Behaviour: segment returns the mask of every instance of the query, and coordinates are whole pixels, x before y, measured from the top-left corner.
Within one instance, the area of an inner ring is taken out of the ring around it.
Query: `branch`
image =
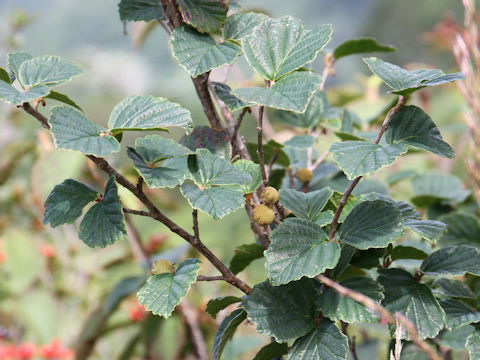
[[[321,274],[316,276],[322,283],[338,292],[341,296],[346,296],[360,303],[379,314],[384,320],[393,325],[397,325],[397,321],[405,328],[411,339],[420,349],[426,353],[430,360],[441,360],[435,352],[430,347],[427,343],[419,338],[417,330],[411,321],[409,320],[403,315],[397,312],[394,316],[386,309],[367,296],[363,294],[343,286],[331,279]]]
[[[268,185],[268,180],[266,174],[264,159],[263,144],[263,122],[264,106],[260,106],[259,111],[258,119],[257,134],[257,145],[258,143],[257,152],[259,160],[259,165],[260,165],[263,183],[263,187]]]
[[[144,211],[131,209],[127,208],[122,208],[123,212],[127,214],[131,214],[136,215],[148,217],[153,217],[152,213]]]
[[[339,205],[336,211],[333,219],[331,225],[329,237],[330,241],[334,240],[335,233],[338,226],[338,220],[347,202],[348,198],[363,176],[359,176],[355,178],[349,187],[343,195]],[[375,144],[379,143],[390,122],[392,117],[399,111],[406,102],[406,97],[400,95],[397,104],[392,108],[388,112],[382,124],[382,126],[374,143]]]
[[[205,339],[199,326],[197,313],[193,309],[188,303],[186,298],[182,298],[180,305],[176,308],[181,312],[184,322],[185,326],[189,334],[189,339],[192,343],[194,352],[197,360],[206,360],[208,359]]]
[[[196,281],[208,281],[206,282],[213,281],[223,281],[224,279],[224,277],[222,276],[208,276],[198,275],[196,279]]]

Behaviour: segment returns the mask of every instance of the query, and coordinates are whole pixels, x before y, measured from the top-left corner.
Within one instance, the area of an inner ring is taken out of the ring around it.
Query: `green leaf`
[[[228,2],[213,0],[177,0],[181,8],[183,17],[186,22],[194,27],[201,32],[214,32],[218,30],[222,27],[226,20],[228,8]]]
[[[404,315],[411,321],[418,331],[419,338],[423,339],[428,338],[434,338],[440,331],[443,327],[445,316],[444,312],[435,298],[430,291],[429,287],[416,281],[408,272],[400,269],[380,269],[378,281],[385,287],[385,297],[382,304],[391,313],[399,312]],[[402,339],[409,338],[404,330],[402,332]]]
[[[104,310],[109,313],[113,311],[120,303],[124,299],[131,294],[137,291],[145,282],[145,276],[132,276],[130,277],[126,277],[117,282],[114,287],[108,295],[103,306]]]
[[[252,179],[250,182],[245,183],[238,185],[233,185],[232,188],[237,188],[245,194],[249,194],[255,192],[258,188],[262,182],[262,177],[261,172],[260,165],[253,162],[253,161],[241,159],[232,164],[236,167],[241,171],[250,175]]]
[[[406,95],[427,86],[435,86],[454,81],[463,79],[462,73],[458,73],[446,75],[440,70],[436,69],[422,69],[410,71],[405,70],[395,65],[383,61],[375,57],[363,58],[364,61],[372,72],[383,80],[393,91],[390,92],[401,95]]]
[[[207,148],[212,154],[217,155],[225,159],[230,159],[231,148],[229,140],[227,138],[227,134],[222,130],[215,130],[207,126],[196,126],[190,134],[184,136],[180,139],[179,143],[193,151],[195,151],[199,148]]]
[[[13,105],[20,105],[24,103],[38,98],[43,97],[49,94],[50,90],[47,86],[41,85],[30,88],[28,91],[22,92],[19,91],[14,87],[8,83],[0,80],[0,100],[3,100]]]
[[[286,146],[302,149],[307,149],[311,147],[315,144],[315,139],[313,136],[309,135],[297,135],[299,136],[295,136],[284,143],[285,147]]]
[[[120,149],[120,145],[114,137],[101,130],[87,119],[82,113],[70,107],[64,106],[58,106],[51,109],[53,110],[49,121],[56,148],[78,151],[84,154],[89,154],[104,157],[113,152],[118,152]]]
[[[51,227],[55,227],[60,225],[73,223],[77,218],[81,216],[83,208],[89,203],[95,200],[97,196],[97,191],[86,185],[72,179],[67,179],[59,185],[56,185],[46,200],[44,205],[45,209],[44,217],[42,223],[45,225],[50,223]]]
[[[223,29],[224,33],[224,39],[229,39],[238,41],[252,32],[254,28],[267,18],[267,16],[263,14],[259,13],[250,12],[248,13],[240,13],[234,14],[228,17]]]
[[[271,342],[270,344],[266,345],[260,349],[253,360],[274,360],[282,356],[283,355],[287,354],[288,350],[288,344],[286,343],[282,343],[282,344],[275,342]]]
[[[232,93],[232,89],[226,84],[217,82],[211,82],[214,87],[215,92],[219,99],[224,102],[228,109],[232,112],[250,106],[250,104],[241,100]]]
[[[343,57],[351,55],[358,54],[376,52],[396,52],[396,48],[392,46],[388,46],[379,44],[374,38],[360,38],[348,40],[337,46],[333,52],[333,57],[337,60]]]
[[[0,67],[0,80],[8,83],[9,85],[12,81],[12,79],[11,79],[9,74],[5,69]]]
[[[334,323],[324,317],[316,328],[306,335],[296,340],[288,354],[286,360],[308,360],[312,359],[333,360],[344,360],[347,358],[348,344],[348,338],[336,327]]]
[[[386,247],[391,243],[404,235],[403,222],[401,213],[394,204],[379,200],[367,201],[362,202],[355,207],[345,219],[339,231],[339,237],[342,243],[345,243],[359,249],[380,248]]]
[[[215,335],[213,348],[214,356],[215,360],[220,360],[225,346],[230,339],[233,335],[237,327],[245,320],[247,316],[246,312],[242,309],[236,309],[228,316],[223,320],[218,329]]]
[[[285,16],[278,19],[269,18],[265,20],[259,25],[247,36],[242,39],[242,47],[246,58],[251,67],[262,77],[267,80],[276,81],[283,76],[300,68],[314,60],[318,52],[322,50],[331,38],[332,29],[331,25],[322,25],[310,30],[305,30],[299,19],[289,16]]]
[[[275,338],[277,342],[287,342],[288,340],[297,338],[306,334],[315,327],[315,320],[316,312],[315,299],[317,292],[310,279],[303,279],[280,286],[273,286],[267,281],[261,283],[256,285],[243,301],[242,305],[246,310],[249,321],[255,324],[258,332]]]
[[[72,62],[57,56],[39,56],[22,62],[18,70],[18,81],[25,87],[33,87],[39,85],[56,86],[69,81],[73,78],[84,73],[84,71]]]
[[[8,54],[8,66],[15,76],[17,78],[18,78],[20,65],[25,61],[33,58],[33,56],[25,52],[21,51],[17,52],[12,52]]]
[[[271,233],[271,243],[268,249],[265,251],[266,263],[265,267],[272,285],[276,286],[288,283],[292,281],[300,279],[304,276],[312,278],[328,269],[334,268],[340,257],[340,244],[328,241],[328,236],[319,225],[302,219],[288,218]]]
[[[390,144],[401,143],[429,151],[440,156],[448,158],[452,158],[456,155],[450,145],[443,140],[439,130],[429,116],[421,109],[415,106],[404,106],[393,116],[385,133],[386,141]]]
[[[384,145],[376,144],[365,141],[345,141],[331,144],[330,151],[334,156],[334,160],[347,176],[350,181],[359,176],[376,172],[382,167],[391,165],[398,157],[407,151],[406,147],[402,144]]]
[[[183,128],[189,132],[192,128],[192,120],[189,111],[182,108],[177,104],[163,98],[150,96],[130,96],[122,101],[114,107],[108,121],[108,125],[112,133],[133,130],[155,130],[166,131],[165,127],[177,126]]]
[[[82,108],[66,95],[55,91],[51,90],[49,94],[46,97],[45,95],[46,100],[47,98],[55,100],[69,105],[76,108],[81,111],[82,111]]]
[[[471,360],[480,360],[480,334],[478,333],[474,333],[467,338],[466,343],[466,347],[469,353],[470,359]]]
[[[240,46],[229,40],[217,44],[215,40],[208,34],[203,34],[188,26],[182,26],[173,30],[170,39],[170,43],[174,57],[178,60],[180,64],[192,77],[196,77],[213,69],[218,68],[224,65],[231,64],[242,52]]]
[[[441,238],[443,234],[447,232],[447,225],[441,221],[433,220],[425,220],[409,219],[405,219],[404,225],[407,229],[411,230],[417,234],[433,243],[435,243]]]
[[[174,273],[163,273],[151,276],[147,279],[147,283],[138,291],[137,296],[139,303],[144,305],[146,310],[151,311],[153,314],[168,318],[184,296],[187,294],[191,284],[195,282],[198,273],[200,269],[200,260],[191,258],[184,261],[179,265]]]
[[[222,187],[212,187],[201,190],[196,186],[184,183],[181,188],[181,191],[183,195],[188,201],[192,208],[205,212],[217,220],[234,211],[241,207],[245,204],[245,199],[242,193],[237,191]]]
[[[287,111],[274,109],[272,114],[274,118],[287,124],[291,126],[299,127],[304,128],[311,128],[315,126],[318,122],[320,117],[321,107],[321,99],[320,92],[317,91],[314,95],[309,102],[305,111],[303,114]]]
[[[282,150],[283,146],[271,140],[264,144],[264,161],[267,165],[272,160],[273,156],[277,156],[275,163],[281,166],[286,167],[290,167],[290,162],[289,157],[286,152]],[[247,143],[246,146],[250,156],[255,163],[259,163],[258,154],[257,155],[258,143]],[[274,154],[279,153],[276,155]]]
[[[450,275],[462,275],[469,273],[476,275],[480,275],[480,252],[477,248],[463,245],[458,246],[446,247],[433,252],[423,262],[420,269],[423,273],[430,275],[439,275],[443,274]]]
[[[198,149],[196,154],[188,156],[188,167],[195,183],[203,187],[210,185],[221,185],[242,184],[251,183],[253,180],[251,175],[242,171],[228,161],[210,153],[207,149]]]
[[[440,220],[446,224],[448,228],[448,232],[439,240],[440,244],[445,245],[465,245],[480,246],[480,223],[476,216],[472,214],[456,211],[440,217]]]
[[[474,299],[475,295],[469,287],[463,282],[459,280],[446,278],[440,278],[433,282],[432,286],[438,286],[440,291],[444,294],[451,297],[457,298]]]
[[[321,216],[323,208],[324,208],[328,201],[333,195],[334,191],[327,187],[323,188],[323,189],[306,193],[292,189],[280,189],[280,204],[292,212],[296,217],[314,222]]]
[[[174,157],[181,157],[196,153],[171,139],[166,138],[158,134],[154,134],[141,138],[137,138],[135,142],[135,149],[142,158],[149,163],[155,164],[160,161]]]
[[[211,317],[216,318],[217,314],[222,310],[223,310],[232,304],[237,303],[242,301],[242,299],[238,297],[232,296],[227,296],[223,297],[220,297],[215,299],[211,299],[207,304],[205,312],[206,311]]]
[[[448,330],[442,333],[440,338],[438,340],[438,344],[455,350],[465,350],[466,345],[466,341],[469,336],[475,332],[475,328],[470,325],[464,325],[453,331]]]
[[[320,84],[320,78],[317,74],[307,71],[298,71],[290,74],[277,81],[271,88],[259,87],[251,87],[235,89],[232,93],[242,100],[246,102],[269,107],[301,113],[305,112],[308,104]]]
[[[476,323],[480,322],[480,312],[474,309],[465,303],[457,300],[450,299],[440,301],[440,304],[445,312],[446,316],[445,325],[450,330],[454,330],[466,324]]]
[[[122,207],[118,195],[118,191],[114,176],[111,176],[106,185],[103,201],[97,203],[90,208],[85,215],[80,225],[79,232],[79,238],[91,247],[104,247],[115,242],[117,240],[124,239],[127,235]]]
[[[171,159],[176,161],[166,161],[160,166],[154,166],[155,163],[141,156],[135,149],[128,147],[127,150],[127,154],[133,162],[135,168],[145,181],[146,184],[151,188],[172,188],[184,182],[188,178],[189,174],[187,166],[187,157]]]
[[[263,258],[264,254],[263,255],[264,249],[260,244],[252,243],[254,244],[246,244],[236,247],[234,251],[234,255],[231,259],[229,269],[235,274],[237,274],[243,270],[253,261],[259,258]]]
[[[378,317],[377,313],[352,299],[346,296],[341,295],[333,289],[328,288],[319,299],[318,305],[323,315],[334,321],[341,320],[348,323],[373,323],[378,322]],[[379,304],[383,298],[383,289],[378,283],[367,277],[354,277],[341,281],[340,284],[345,287],[363,294],[372,299]]]
[[[161,0],[121,0],[118,5],[119,9],[120,19],[123,21],[142,21],[149,22],[155,20],[160,20],[164,19],[162,8],[162,4]]]
[[[412,184],[413,192],[414,196],[411,200],[417,205],[423,207],[427,207],[436,203],[440,203],[444,204],[449,203],[456,203],[463,202],[471,192],[462,190],[463,186],[461,180],[453,175],[440,173],[426,173],[413,179]]]
[[[392,261],[405,259],[414,259],[421,260],[425,259],[428,255],[423,251],[414,247],[409,246],[397,245],[398,246],[394,247],[390,253],[390,256]]]

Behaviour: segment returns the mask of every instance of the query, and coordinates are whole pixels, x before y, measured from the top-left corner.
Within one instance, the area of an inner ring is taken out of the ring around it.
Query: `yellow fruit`
[[[266,187],[261,194],[261,198],[264,203],[268,204],[272,204],[272,205],[277,203],[279,199],[279,193],[275,188],[271,187]]]
[[[161,259],[162,260],[157,260],[152,266],[152,275],[155,275],[169,272],[171,273],[175,273],[175,268],[173,264],[167,260]]]
[[[312,181],[313,175],[312,171],[306,168],[301,168],[297,170],[296,177],[300,182],[305,183]]]
[[[256,206],[253,210],[253,219],[257,224],[262,226],[270,224],[274,221],[275,215],[274,211],[266,205],[261,204],[261,205]]]

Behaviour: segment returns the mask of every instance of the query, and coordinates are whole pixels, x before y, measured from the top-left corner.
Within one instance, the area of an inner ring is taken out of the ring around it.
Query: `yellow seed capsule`
[[[275,215],[274,211],[266,205],[262,204],[257,206],[253,209],[253,219],[257,224],[261,226],[270,224],[274,221]]]
[[[313,175],[312,171],[306,168],[301,168],[297,170],[296,177],[300,182],[305,183],[307,183],[311,181],[313,177]]]
[[[160,259],[162,260],[157,260],[152,266],[152,271],[151,269],[152,275],[154,275],[171,272],[169,273],[175,273],[175,268],[173,264],[169,261],[164,259]]]
[[[264,203],[268,204],[272,204],[272,205],[277,203],[279,199],[279,193],[275,188],[271,187],[266,187],[261,194],[261,198]]]

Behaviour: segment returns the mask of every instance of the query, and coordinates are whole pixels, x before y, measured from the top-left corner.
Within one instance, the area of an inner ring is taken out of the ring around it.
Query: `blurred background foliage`
[[[94,184],[101,190],[102,175],[80,155],[72,152],[54,150],[50,137],[35,121],[2,103],[0,110],[0,336],[18,343],[49,344],[57,337],[64,346],[78,349],[104,333],[91,355],[93,359],[115,359],[132,354],[146,354],[145,348],[156,359],[188,358],[189,339],[182,314],[177,312],[169,321],[147,316],[136,304],[134,295],[117,304],[123,295],[115,291],[110,299],[117,308],[106,322],[104,302],[116,283],[127,276],[142,276],[146,269],[133,257],[128,242],[119,242],[105,249],[89,249],[77,237],[76,224],[52,229],[41,224],[44,200],[54,186],[69,177]],[[191,110],[195,125],[207,124],[188,75],[175,62],[170,54],[167,35],[161,27],[138,23],[122,24],[117,13],[117,1],[71,0],[0,0],[0,66],[5,64],[7,51],[21,49],[34,55],[53,54],[71,59],[86,70],[86,74],[61,89],[78,103],[93,122],[105,124],[112,107],[125,97],[135,94],[166,97]],[[330,22],[335,30],[330,49],[350,38],[373,36],[381,43],[396,46],[399,52],[380,56],[385,60],[408,68],[424,64],[450,72],[458,71],[449,43],[462,22],[463,11],[459,0],[351,0],[333,1],[327,0],[263,1],[243,0],[243,9],[261,10],[275,17],[289,14],[301,18],[307,28]],[[412,154],[374,176],[376,186],[385,189],[392,173],[407,169],[420,173],[433,169],[452,173],[463,179],[467,188],[471,185],[465,171],[464,159],[467,149],[468,132],[462,116],[465,105],[455,85],[421,91],[412,101],[425,109],[439,126],[444,136],[456,149],[456,159],[448,160],[424,154]],[[366,130],[391,100],[378,79],[372,77],[358,56],[340,60],[335,67],[336,75],[328,79],[326,87],[331,105],[345,106],[359,116],[361,129]],[[200,230],[203,241],[228,263],[236,246],[254,241],[247,218],[242,210],[218,222],[200,214]],[[147,218],[131,218],[130,234],[135,233],[145,245],[150,254],[176,261],[191,251],[179,238],[167,232],[162,225]],[[257,334],[251,326],[244,325],[224,352],[224,359],[249,359],[268,339]],[[149,191],[164,211],[183,227],[191,228],[191,210],[176,189]],[[387,333],[382,325],[365,327],[358,326],[357,347],[360,358],[381,358],[386,352],[375,339],[386,339]],[[196,283],[184,309],[203,309],[209,298],[238,293],[222,283]],[[251,285],[266,279],[262,261],[258,260],[240,275]],[[234,84],[257,81],[241,61],[230,71],[229,80]],[[295,134],[293,129],[271,118],[272,127],[266,134],[282,142]],[[411,182],[407,179],[390,186],[391,196],[399,201],[412,196]],[[210,346],[218,321],[201,312],[198,320]],[[112,162],[134,181],[136,175],[122,151],[112,157]],[[254,117],[247,117],[240,130],[248,140],[256,138]],[[137,200],[120,188],[120,197],[129,207],[138,208]],[[319,153],[325,151],[336,138],[329,133],[318,146]],[[320,56],[311,66],[321,72],[323,62]],[[215,275],[214,270],[205,265],[201,274]],[[128,134],[123,145],[131,145],[134,137]],[[213,73],[212,77],[223,78],[222,70]]]

